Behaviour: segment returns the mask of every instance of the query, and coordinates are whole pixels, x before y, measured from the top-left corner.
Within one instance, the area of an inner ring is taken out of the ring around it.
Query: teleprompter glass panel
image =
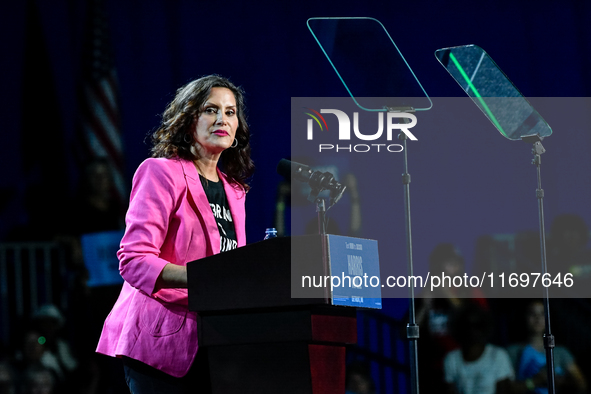
[[[439,61],[462,88],[473,100],[499,131],[502,135],[511,140],[520,140],[522,136],[535,135],[546,137],[552,135],[552,129],[483,49],[475,45],[468,45],[440,49],[434,52]]]
[[[431,109],[431,101],[389,34],[378,20],[371,18],[340,18],[312,18],[307,21],[309,29],[352,98],[361,109],[368,111],[418,111]]]

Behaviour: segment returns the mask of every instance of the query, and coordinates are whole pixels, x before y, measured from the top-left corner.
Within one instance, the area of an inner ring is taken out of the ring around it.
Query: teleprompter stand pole
[[[326,234],[326,227],[325,216],[326,212],[325,205],[325,200],[322,198],[316,198],[316,206],[318,222],[318,232],[321,236]]]
[[[409,322],[407,325],[407,338],[409,341],[410,365],[411,389],[412,394],[419,394],[418,357],[418,349],[419,327],[416,323],[415,306],[415,299],[414,286],[410,286]],[[404,172],[402,175],[402,181],[404,189],[405,221],[406,228],[407,248],[408,270],[410,277],[414,276],[413,269],[412,246],[410,207],[410,193],[409,189],[411,180],[410,174],[408,172],[407,141],[407,137],[405,133],[400,133],[397,138],[402,141],[403,147]]]
[[[538,201],[539,218],[540,240],[542,271],[543,277],[547,274],[546,245],[543,204],[544,192],[541,186],[541,155],[546,151],[541,143],[543,137],[536,135],[529,136],[522,136],[522,140],[527,143],[532,143],[533,147],[532,152],[534,155],[532,162],[536,167],[537,173],[537,182],[538,186],[536,190],[536,194]],[[548,394],[555,394],[554,351],[555,343],[555,339],[551,332],[549,301],[549,295],[548,288],[544,286],[544,300],[545,322],[544,345],[546,353],[546,360],[548,387]]]
[[[326,237],[323,236],[326,235],[326,217],[325,200],[322,198],[318,197],[315,199],[318,221],[318,232],[322,239],[322,251],[323,249],[322,258],[323,264],[325,269],[327,273],[329,269],[328,254],[328,247]],[[324,290],[324,296],[327,300],[331,297],[327,286]]]

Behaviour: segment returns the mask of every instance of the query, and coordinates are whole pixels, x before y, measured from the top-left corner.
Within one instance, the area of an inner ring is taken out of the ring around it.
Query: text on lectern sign
[[[377,240],[372,240],[332,235],[327,236],[330,261],[332,304],[337,305],[361,307],[381,309],[381,289]]]

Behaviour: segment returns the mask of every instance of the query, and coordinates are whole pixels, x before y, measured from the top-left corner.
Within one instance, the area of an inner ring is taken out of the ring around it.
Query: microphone
[[[295,162],[290,161],[286,159],[281,159],[277,166],[277,173],[285,178],[289,178],[293,177],[299,181],[308,182],[312,175],[312,172],[308,166]]]
[[[325,190],[330,190],[331,206],[340,200],[346,188],[347,187],[336,181],[336,180],[332,174],[328,172],[313,171],[306,165],[284,159],[281,159],[277,167],[277,173],[286,178],[293,178],[302,182],[308,183],[312,190],[311,191],[308,199],[313,202],[317,197],[319,193]]]

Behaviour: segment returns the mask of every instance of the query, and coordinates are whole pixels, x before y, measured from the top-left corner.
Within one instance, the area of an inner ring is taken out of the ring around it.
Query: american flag
[[[117,78],[116,74],[105,6],[103,0],[91,0],[88,4],[88,22],[84,46],[83,69],[83,79],[79,93],[80,117],[80,132],[82,152],[78,152],[78,157],[86,163],[94,158],[106,158],[110,164],[117,199],[122,203],[126,201],[127,197],[126,184],[124,176],[124,165],[120,121]]]

